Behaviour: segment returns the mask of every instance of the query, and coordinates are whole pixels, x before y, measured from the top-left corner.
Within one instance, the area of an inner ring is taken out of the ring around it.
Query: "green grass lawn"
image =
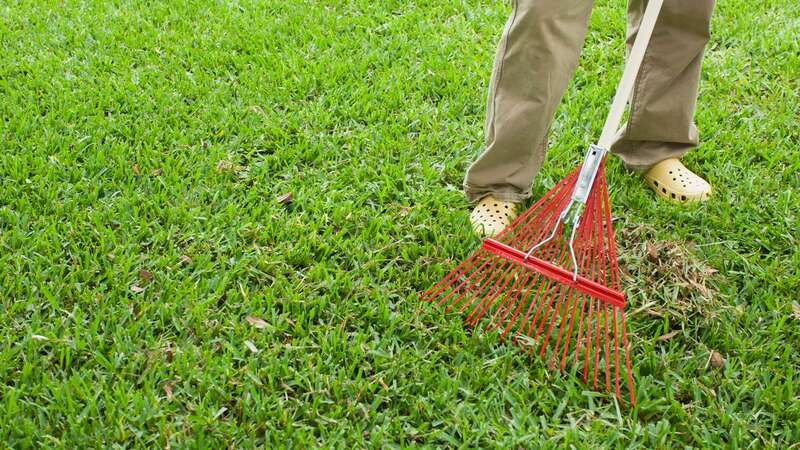
[[[510,7],[499,0],[161,0],[11,0],[0,7],[0,447],[249,447],[259,445],[534,447],[540,446],[739,447],[797,447],[800,436],[800,131],[800,2],[725,0],[717,4],[696,117],[704,143],[685,158],[688,166],[708,176],[717,191],[709,204],[684,208],[658,201],[643,183],[611,159],[608,174],[625,283],[638,402],[634,410],[584,386],[575,375],[548,372],[545,362],[527,357],[488,333],[475,333],[416,297],[480,243],[470,232],[467,205],[460,190],[464,170],[481,149],[485,94],[496,42]],[[539,196],[579,162],[586,146],[597,137],[622,65],[625,13],[623,0],[598,0],[580,66],[556,116],[550,153],[534,190]]]

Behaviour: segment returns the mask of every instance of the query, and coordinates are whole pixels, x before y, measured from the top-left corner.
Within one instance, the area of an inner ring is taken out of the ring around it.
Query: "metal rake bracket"
[[[573,267],[572,280],[578,281],[578,264],[574,249],[574,243],[576,232],[588,198],[600,167],[607,154],[608,150],[596,145],[590,145],[587,151],[571,197],[570,201],[560,214],[549,236],[535,245],[524,255],[523,262],[527,262],[533,253],[538,249],[543,247],[554,239],[558,230],[561,225],[571,224],[571,229],[568,239],[568,247]]]

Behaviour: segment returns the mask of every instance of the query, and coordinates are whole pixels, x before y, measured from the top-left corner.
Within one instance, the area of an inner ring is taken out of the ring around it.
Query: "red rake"
[[[625,320],[625,297],[621,290],[618,264],[605,173],[605,159],[628,99],[663,0],[651,0],[643,17],[598,144],[590,146],[582,165],[573,171],[493,239],[486,239],[480,249],[421,296],[425,299],[466,315],[465,322],[475,328],[483,324],[532,354],[537,353],[548,362],[548,367],[564,370],[568,361],[575,366],[585,382],[597,389],[601,386],[621,400],[621,376],[625,377],[630,403],[635,403],[629,346]]]

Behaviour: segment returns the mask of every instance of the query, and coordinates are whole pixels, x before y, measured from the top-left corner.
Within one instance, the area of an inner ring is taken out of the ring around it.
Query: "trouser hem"
[[[525,192],[521,192],[517,189],[513,187],[492,186],[488,187],[483,187],[464,185],[464,191],[468,201],[471,203],[476,203],[485,197],[490,195],[499,200],[509,202],[520,203],[531,197],[530,189]]]

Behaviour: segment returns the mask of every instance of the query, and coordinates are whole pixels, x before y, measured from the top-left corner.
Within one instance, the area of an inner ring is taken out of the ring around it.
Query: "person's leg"
[[[656,164],[670,158],[679,158],[698,144],[698,131],[693,121],[699,85],[702,56],[709,37],[710,20],[715,0],[666,0],[663,5],[636,81],[631,101],[629,120],[611,149],[631,169],[642,172],[647,171]],[[635,38],[646,4],[646,0],[629,0],[628,13],[629,26],[627,42],[629,49]]]
[[[464,184],[466,195],[472,203],[489,195],[498,200],[517,203],[530,196],[530,187],[541,166],[546,151],[548,131],[556,108],[575,69],[587,29],[592,4],[591,0],[513,0],[513,12],[506,25],[498,48],[489,90],[485,133],[486,149],[468,170]]]

